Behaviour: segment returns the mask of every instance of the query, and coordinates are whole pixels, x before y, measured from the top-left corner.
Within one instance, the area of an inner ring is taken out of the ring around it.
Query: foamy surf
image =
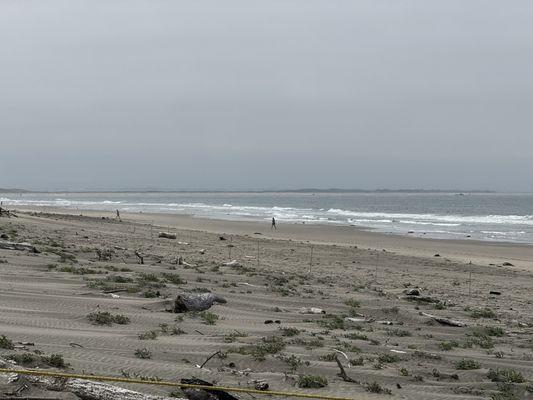
[[[253,221],[269,221],[273,216],[281,223],[348,225],[371,228],[382,232],[440,238],[458,238],[533,243],[533,195],[515,195],[511,199],[514,203],[513,207],[506,208],[502,198],[492,198],[499,195],[451,196],[445,194],[427,195],[369,195],[347,194],[332,196],[317,196],[286,194],[240,194],[200,193],[196,194],[170,193],[83,193],[41,194],[33,193],[16,196],[10,194],[0,198],[5,205],[11,207],[58,207],[76,210],[98,210],[113,211],[118,208],[124,212],[162,213],[183,214],[205,218]],[[524,214],[515,213],[521,207]]]

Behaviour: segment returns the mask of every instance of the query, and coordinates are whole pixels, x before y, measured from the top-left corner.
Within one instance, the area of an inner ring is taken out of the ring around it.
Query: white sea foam
[[[374,212],[322,207],[311,208],[307,207],[295,207],[276,205],[246,205],[247,197],[227,202],[214,200],[208,196],[198,198],[206,201],[194,201],[195,196],[189,196],[186,201],[176,201],[180,196],[151,195],[111,196],[105,199],[103,195],[71,196],[66,194],[57,196],[52,195],[12,196],[0,197],[6,206],[18,207],[23,206],[52,206],[77,209],[113,211],[117,208],[129,212],[155,212],[185,214],[209,218],[235,219],[268,221],[272,217],[287,223],[310,223],[356,225],[377,229],[381,231],[405,234],[409,230],[437,237],[454,237],[468,234],[476,238],[527,241],[533,241],[533,215],[505,215],[501,214],[481,215],[459,215],[459,214]]]

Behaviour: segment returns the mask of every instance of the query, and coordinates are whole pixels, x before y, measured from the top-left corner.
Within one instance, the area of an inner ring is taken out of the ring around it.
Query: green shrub
[[[0,348],[11,350],[15,349],[14,348],[14,346],[11,340],[4,335],[3,335],[1,336],[0,337]]]
[[[135,353],[135,356],[141,359],[149,359],[152,357],[152,353],[147,349],[146,348],[142,348],[140,349],[136,349],[134,355]]]
[[[380,356],[379,354],[378,361],[380,363],[392,363],[400,361],[401,359],[398,355],[394,354],[381,354]]]
[[[375,382],[365,384],[365,390],[371,393],[383,394],[391,394],[391,391],[388,389],[383,387],[378,383],[374,381]]]
[[[453,340],[452,341],[448,341],[440,342],[439,344],[439,348],[444,351],[449,351],[453,349],[454,348],[459,346],[459,344],[457,341]]]
[[[488,308],[483,308],[485,309],[475,309],[471,311],[471,317],[476,319],[481,318],[494,319],[498,318],[494,311]]]
[[[198,314],[198,315],[205,323],[209,325],[213,325],[216,324],[217,320],[219,319],[218,315],[215,314],[207,311],[204,311]]]
[[[299,377],[298,382],[298,387],[303,388],[322,388],[327,386],[328,382],[326,378],[319,376],[308,375],[304,375]]]
[[[490,380],[494,382],[511,383],[521,383],[525,382],[523,375],[519,372],[513,369],[490,369],[487,376]]]
[[[472,370],[479,369],[480,367],[480,363],[474,360],[463,359],[455,363],[455,368],[459,370]]]
[[[118,314],[114,315],[108,312],[94,312],[87,315],[87,319],[96,325],[112,325],[113,323],[120,324],[124,325],[130,323],[130,319],[126,316]]]
[[[157,331],[153,330],[149,331],[147,331],[143,333],[139,334],[139,339],[142,340],[154,340],[156,339],[158,335]]]
[[[300,332],[300,330],[296,328],[290,327],[280,327],[279,329],[284,337],[292,337],[298,335]]]
[[[42,361],[49,365],[50,366],[57,368],[65,368],[67,365],[64,360],[62,355],[60,354],[52,354],[52,355],[45,357],[46,356],[41,357]]]

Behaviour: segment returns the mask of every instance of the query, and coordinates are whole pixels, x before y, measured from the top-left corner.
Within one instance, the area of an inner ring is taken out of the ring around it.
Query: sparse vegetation
[[[519,372],[513,369],[490,369],[487,376],[490,380],[494,382],[509,383],[521,383],[525,382],[523,375]]]
[[[455,363],[455,368],[459,370],[473,370],[478,369],[482,366],[477,361],[469,359],[464,359]]]
[[[392,363],[400,361],[401,359],[398,355],[394,354],[382,354],[378,356],[378,362],[381,363]]]
[[[303,388],[322,388],[327,386],[328,382],[326,378],[319,376],[307,375],[303,375],[299,377],[298,382],[298,387]]]
[[[124,325],[125,324],[129,324],[130,320],[128,317],[120,314],[114,315],[108,312],[94,312],[87,315],[87,319],[96,325],[112,325],[113,323],[118,324]]]
[[[157,339],[158,333],[157,331],[153,330],[149,331],[147,331],[143,333],[139,334],[139,339],[142,340],[153,340]]]
[[[152,352],[145,348],[139,348],[141,349],[136,349],[134,355],[135,353],[135,356],[141,359],[150,359],[152,356]]]
[[[205,311],[198,313],[198,315],[204,322],[205,323],[209,325],[214,325],[218,321],[219,317],[218,315],[211,312]]]
[[[490,319],[497,319],[497,315],[496,314],[493,310],[488,308],[483,308],[485,309],[477,309],[471,310],[470,315],[473,318],[477,319],[481,318]]]
[[[444,341],[439,343],[439,348],[444,351],[449,351],[459,346],[459,342],[458,342],[454,340],[450,341]]]
[[[375,382],[365,384],[365,390],[371,393],[382,394],[391,394],[392,392],[388,389],[383,387],[378,383],[374,381]]]
[[[13,342],[7,337],[5,335],[1,335],[0,338],[0,348],[9,350],[13,350],[14,348]]]

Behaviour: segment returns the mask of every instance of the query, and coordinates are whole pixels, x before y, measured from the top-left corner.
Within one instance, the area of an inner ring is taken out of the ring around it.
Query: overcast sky
[[[533,1],[527,1],[278,0],[198,0],[180,1],[92,0],[82,1],[0,0],[0,186],[39,189],[251,189],[316,187],[371,188],[458,188],[533,191]]]

